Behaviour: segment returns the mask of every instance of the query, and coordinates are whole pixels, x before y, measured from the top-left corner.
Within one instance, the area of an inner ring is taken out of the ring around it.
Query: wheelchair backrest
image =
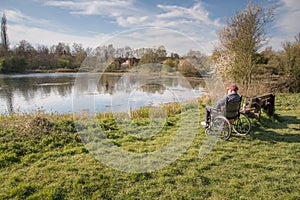
[[[240,101],[236,102],[230,101],[227,100],[225,104],[224,114],[226,118],[231,119],[235,118],[239,116],[240,106],[242,97],[241,96]]]

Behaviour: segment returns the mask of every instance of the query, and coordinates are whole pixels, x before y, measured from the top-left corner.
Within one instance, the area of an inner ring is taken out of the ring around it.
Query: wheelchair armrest
[[[220,110],[222,109],[212,108],[211,111],[212,112],[218,113],[222,111]]]

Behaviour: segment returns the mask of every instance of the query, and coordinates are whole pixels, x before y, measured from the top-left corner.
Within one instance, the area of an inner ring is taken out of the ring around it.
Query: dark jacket
[[[220,99],[214,107],[216,109],[221,109],[221,106],[225,106],[225,105],[227,98],[229,102],[239,102],[241,98],[240,95],[236,94],[230,94],[225,96],[221,99]]]

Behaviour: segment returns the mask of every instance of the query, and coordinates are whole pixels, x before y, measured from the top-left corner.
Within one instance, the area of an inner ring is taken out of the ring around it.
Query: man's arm
[[[226,97],[228,96],[225,96],[221,99],[220,99],[214,107],[216,109],[221,109],[221,106],[224,106],[226,102]]]

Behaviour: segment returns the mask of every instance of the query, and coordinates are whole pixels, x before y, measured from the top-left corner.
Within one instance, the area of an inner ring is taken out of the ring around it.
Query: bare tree
[[[244,89],[246,93],[248,92],[256,65],[257,52],[267,43],[266,30],[266,25],[273,20],[274,9],[266,9],[249,3],[245,9],[239,12],[234,16],[229,19],[226,19],[227,26],[219,32],[220,48],[215,49],[214,56],[215,62],[219,70],[223,75],[223,77],[232,81],[239,83]]]
[[[1,39],[2,41],[1,46],[3,51],[6,52],[9,50],[9,44],[8,37],[7,33],[6,16],[7,15],[3,14],[1,22]]]
[[[300,43],[300,31],[295,37],[296,42],[299,43]]]

